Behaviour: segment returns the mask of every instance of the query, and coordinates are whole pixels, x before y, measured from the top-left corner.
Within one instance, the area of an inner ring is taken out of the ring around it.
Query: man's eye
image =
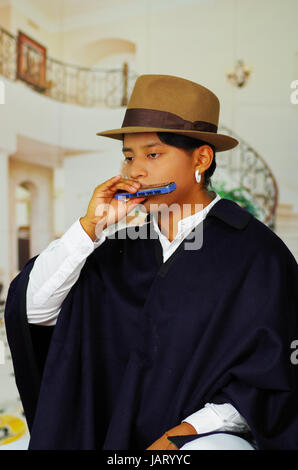
[[[148,154],[151,155],[161,155],[157,153],[150,153],[152,154]]]
[[[133,157],[124,157],[124,162],[128,163],[129,162],[131,161]],[[157,153],[152,153],[147,155],[151,156],[154,155],[160,156],[159,155],[161,154]],[[158,157],[153,157],[151,158],[155,159]]]

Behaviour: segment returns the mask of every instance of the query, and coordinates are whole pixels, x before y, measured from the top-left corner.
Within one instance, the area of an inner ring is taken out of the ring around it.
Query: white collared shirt
[[[71,288],[79,278],[80,272],[86,261],[87,257],[111,235],[122,227],[121,223],[114,224],[103,230],[99,238],[93,242],[83,228],[79,217],[72,225],[60,238],[53,241],[38,256],[30,273],[26,298],[28,323],[47,325],[55,325],[63,302]],[[183,419],[194,427],[198,433],[217,431],[228,431],[243,432],[249,429],[245,420],[230,403],[220,404],[206,403],[203,408]],[[213,205],[221,199],[218,194],[206,207],[192,215],[181,219],[178,223],[178,231],[174,239],[170,242],[166,236],[160,231],[155,213],[153,219],[154,228],[158,234],[162,248],[164,262],[169,258],[191,231],[195,227],[203,220]]]
[[[164,262],[169,258],[187,236],[202,220],[204,220],[212,206],[222,198],[217,194],[215,198],[205,207],[201,210],[193,214],[178,221],[178,231],[174,239],[170,242],[168,238],[160,231],[158,224],[157,217],[156,213],[154,213],[152,218],[154,229],[158,233],[160,242],[162,246],[163,252],[163,258]]]

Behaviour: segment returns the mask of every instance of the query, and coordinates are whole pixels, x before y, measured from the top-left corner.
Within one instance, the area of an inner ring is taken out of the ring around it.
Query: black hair
[[[191,154],[194,149],[203,145],[209,145],[213,152],[213,158],[212,162],[210,166],[204,173],[204,186],[207,190],[211,183],[211,178],[216,168],[216,155],[215,150],[215,146],[202,140],[197,139],[179,134],[167,132],[156,132],[160,140],[167,145],[176,146],[174,147],[180,148]],[[124,134],[122,134],[122,139],[124,142]]]
[[[216,159],[215,146],[202,140],[200,140],[179,134],[174,133],[162,132],[157,132],[159,139],[164,143],[168,145],[174,146],[186,150],[190,154],[194,149],[203,145],[207,145],[210,146],[213,152],[213,158],[212,162],[210,166],[204,173],[204,187],[207,189],[211,183],[211,178],[216,168]]]

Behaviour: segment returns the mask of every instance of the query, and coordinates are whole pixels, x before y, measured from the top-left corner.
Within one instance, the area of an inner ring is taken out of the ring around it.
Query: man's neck
[[[178,232],[178,222],[186,217],[188,217],[202,210],[212,202],[216,196],[216,193],[212,192],[205,191],[201,191],[195,202],[179,204],[176,203],[173,208],[173,210],[168,211],[166,216],[162,216],[162,215],[159,211],[158,216],[158,225],[161,232],[167,237],[170,242],[175,238]]]

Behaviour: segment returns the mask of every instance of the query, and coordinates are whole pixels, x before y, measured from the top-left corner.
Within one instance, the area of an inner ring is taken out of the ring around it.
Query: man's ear
[[[202,145],[194,150],[193,152],[194,166],[197,170],[198,167],[201,173],[205,172],[211,165],[214,157],[214,154],[212,148],[208,145]]]

